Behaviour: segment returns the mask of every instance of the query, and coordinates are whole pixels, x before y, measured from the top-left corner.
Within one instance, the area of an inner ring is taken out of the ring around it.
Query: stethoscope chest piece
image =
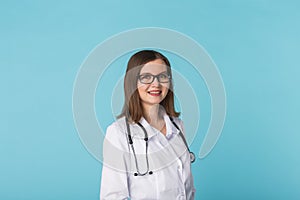
[[[194,153],[193,152],[189,152],[190,158],[191,163],[194,163],[195,162],[195,158],[196,158]]]

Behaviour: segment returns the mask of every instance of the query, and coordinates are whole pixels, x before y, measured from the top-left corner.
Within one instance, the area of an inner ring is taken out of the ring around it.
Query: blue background
[[[285,199],[293,200],[300,199],[300,150],[299,119],[300,103],[299,84],[300,21],[299,2],[290,0],[285,1],[269,0],[186,1],[185,3],[170,0],[160,1],[107,0],[103,1],[1,1],[0,12],[1,33],[0,42],[0,88],[1,94],[0,109],[0,199],[14,200],[41,199],[98,199],[101,174],[101,164],[89,154],[81,143],[75,128],[72,113],[72,93],[74,80],[82,62],[95,46],[109,37],[125,30],[141,27],[160,27],[173,29],[190,36],[206,49],[217,65],[223,78],[227,95],[227,117],[221,137],[213,151],[205,159],[197,161],[193,166],[198,199],[208,200],[223,199]],[[192,149],[197,153],[203,136],[198,136],[192,145]]]

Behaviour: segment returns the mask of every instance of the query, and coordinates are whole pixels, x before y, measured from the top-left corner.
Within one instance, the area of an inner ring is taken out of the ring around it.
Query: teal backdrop
[[[99,191],[102,165],[86,149],[81,142],[74,124],[72,110],[72,99],[73,85],[78,71],[83,61],[96,46],[111,36],[130,29],[146,27],[159,27],[173,29],[189,36],[203,46],[217,65],[223,79],[227,97],[227,112],[223,132],[213,151],[205,159],[198,159],[192,168],[195,179],[196,198],[202,200],[218,200],[223,199],[242,200],[300,200],[300,123],[299,119],[300,105],[300,63],[299,59],[300,45],[300,1],[259,0],[177,1],[142,0],[68,1],[1,1],[0,12],[0,93],[0,199],[10,200],[99,199]],[[197,135],[190,148],[198,154],[210,117],[210,100],[204,84],[202,87],[201,112],[203,116]],[[112,74],[122,76],[129,55],[125,55],[115,62],[120,68],[110,68]],[[104,112],[96,112],[105,119],[99,122],[106,126],[114,120],[109,109]],[[182,70],[182,74],[192,81],[198,80],[192,73]],[[99,86],[105,92],[112,90],[100,81]],[[97,89],[96,100],[103,98]],[[96,105],[96,110],[101,110],[105,105]],[[174,61],[185,63],[175,56]]]

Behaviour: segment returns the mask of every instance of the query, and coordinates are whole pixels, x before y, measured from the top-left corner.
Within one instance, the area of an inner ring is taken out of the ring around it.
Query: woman
[[[183,126],[182,121],[178,118],[179,113],[175,111],[174,104],[174,97],[172,79],[172,75],[168,59],[160,53],[152,50],[143,50],[133,55],[128,62],[124,83],[125,103],[121,114],[118,120],[108,127],[105,138],[103,152],[103,164],[100,197],[100,199],[154,199],[172,200],[175,199],[185,199],[189,200],[194,199],[194,187],[190,164],[194,160],[190,158],[191,154],[183,135]]]

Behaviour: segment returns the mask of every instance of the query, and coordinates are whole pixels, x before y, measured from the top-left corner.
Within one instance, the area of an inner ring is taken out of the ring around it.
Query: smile
[[[152,96],[158,96],[163,92],[159,90],[154,90],[146,92]]]

